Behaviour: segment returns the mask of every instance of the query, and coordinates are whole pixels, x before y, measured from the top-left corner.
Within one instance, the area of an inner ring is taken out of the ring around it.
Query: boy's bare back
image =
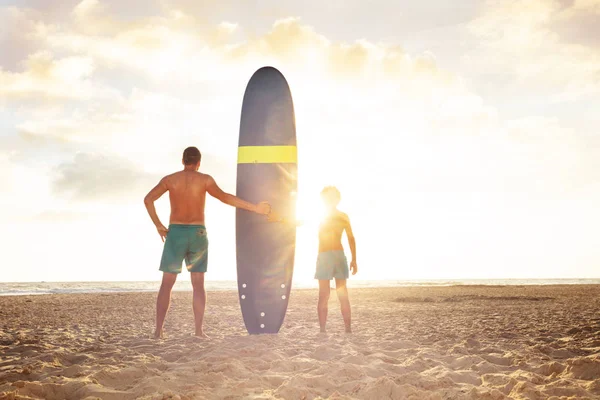
[[[341,241],[342,235],[345,229],[351,234],[352,234],[348,216],[344,213],[338,210],[335,210],[322,221],[319,227],[319,252],[338,250],[344,250]]]

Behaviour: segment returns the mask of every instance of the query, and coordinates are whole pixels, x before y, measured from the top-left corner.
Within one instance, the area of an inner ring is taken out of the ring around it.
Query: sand
[[[165,328],[168,337],[160,342],[149,338],[153,330],[155,293],[76,294],[0,297],[0,399],[395,399],[600,399],[600,286],[568,286],[470,287],[433,287],[350,289],[355,334],[345,335],[336,297],[331,299],[328,334],[318,334],[315,290],[293,290],[286,320],[279,335],[247,336],[243,325],[236,292],[209,292],[205,329],[211,340],[192,338],[191,292],[175,292]]]

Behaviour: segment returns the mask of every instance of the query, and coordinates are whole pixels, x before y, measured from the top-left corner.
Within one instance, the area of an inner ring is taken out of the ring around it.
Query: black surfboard
[[[240,124],[236,192],[238,197],[251,202],[268,201],[277,213],[284,216],[295,216],[297,182],[297,156],[295,118],[292,97],[287,81],[279,71],[272,67],[263,67],[255,72],[248,83],[244,96]],[[289,300],[294,265],[296,226],[289,224],[268,222],[266,217],[237,208],[236,221],[237,278],[240,304],[245,325],[249,334],[278,333],[284,320]]]

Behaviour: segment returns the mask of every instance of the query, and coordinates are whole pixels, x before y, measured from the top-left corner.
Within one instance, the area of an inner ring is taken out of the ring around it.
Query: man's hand
[[[256,213],[264,215],[269,215],[271,212],[271,206],[268,202],[264,201],[256,205]]]
[[[168,233],[168,229],[161,224],[158,227],[157,225],[157,230],[163,242],[164,242],[166,237]]]
[[[357,265],[356,261],[352,260],[354,261],[351,261],[350,266],[351,272],[352,270],[352,275],[355,275],[357,272]]]

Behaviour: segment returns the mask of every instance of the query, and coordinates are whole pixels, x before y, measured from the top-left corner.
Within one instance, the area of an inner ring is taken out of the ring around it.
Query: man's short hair
[[[184,165],[194,165],[201,161],[201,154],[198,148],[192,146],[185,149],[183,153],[183,159]]]

